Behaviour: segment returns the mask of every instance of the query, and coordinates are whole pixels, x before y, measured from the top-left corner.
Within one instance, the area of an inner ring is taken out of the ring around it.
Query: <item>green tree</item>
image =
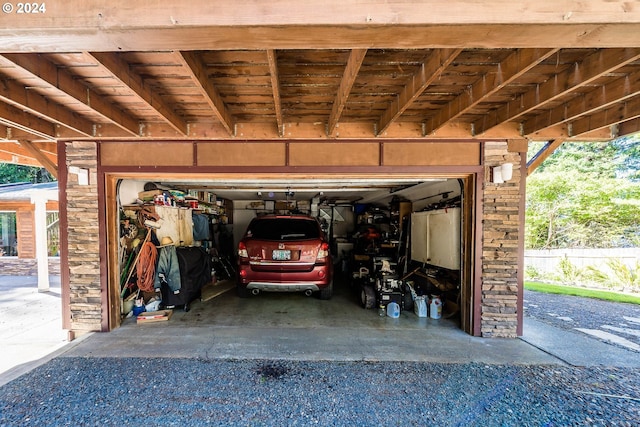
[[[0,163],[0,184],[5,184],[23,182],[34,183],[51,182],[55,180],[50,173],[43,168],[4,163]]]
[[[566,143],[527,180],[527,201],[525,246],[532,249],[574,247],[590,247],[594,248],[628,246],[640,246],[640,182],[633,181],[633,164],[630,160],[638,157],[633,152],[634,144],[621,145],[602,143]]]

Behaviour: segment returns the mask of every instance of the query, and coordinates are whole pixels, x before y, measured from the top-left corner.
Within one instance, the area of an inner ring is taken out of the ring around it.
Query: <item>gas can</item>
[[[438,319],[441,318],[442,310],[442,304],[441,300],[439,296],[432,296],[431,299],[430,307],[429,311],[430,317],[434,319]]]

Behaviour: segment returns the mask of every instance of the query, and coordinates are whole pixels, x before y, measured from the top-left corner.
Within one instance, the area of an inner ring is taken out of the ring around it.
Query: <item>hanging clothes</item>
[[[210,234],[209,219],[207,215],[199,214],[192,214],[193,228],[193,240],[210,240]]]
[[[173,244],[166,246],[159,247],[158,264],[156,270],[154,285],[156,292],[158,292],[161,286],[161,279],[165,280],[172,292],[176,293],[180,291],[181,287],[181,281],[179,265],[176,248]]]

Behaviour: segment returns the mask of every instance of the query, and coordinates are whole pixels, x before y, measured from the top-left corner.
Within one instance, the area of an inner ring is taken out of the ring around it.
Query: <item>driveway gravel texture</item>
[[[163,426],[235,425],[242,426],[336,425],[359,426],[636,426],[640,423],[640,370],[605,368],[580,368],[561,366],[536,366],[392,362],[306,362],[296,361],[236,360],[76,358],[58,357],[0,388],[0,426],[130,425]]]
[[[604,367],[576,367],[561,365],[507,365],[398,362],[355,362],[138,358],[83,358],[62,356],[51,360],[0,388],[0,426],[59,426],[76,425],[124,426],[128,425],[233,426],[406,426],[640,426],[640,369]],[[612,315],[605,323],[611,323],[622,316],[638,318],[638,306],[610,304],[599,306],[600,301],[576,302],[574,298],[525,292],[526,314],[564,328],[595,327],[602,324],[606,306]]]

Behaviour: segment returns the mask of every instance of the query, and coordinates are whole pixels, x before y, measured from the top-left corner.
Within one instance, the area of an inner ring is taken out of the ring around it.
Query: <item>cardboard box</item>
[[[149,323],[167,321],[170,319],[173,313],[173,310],[159,310],[161,311],[145,312],[142,313],[137,316],[137,323]]]
[[[294,201],[276,201],[275,205],[275,209],[278,210],[291,210],[296,208],[296,202]]]

